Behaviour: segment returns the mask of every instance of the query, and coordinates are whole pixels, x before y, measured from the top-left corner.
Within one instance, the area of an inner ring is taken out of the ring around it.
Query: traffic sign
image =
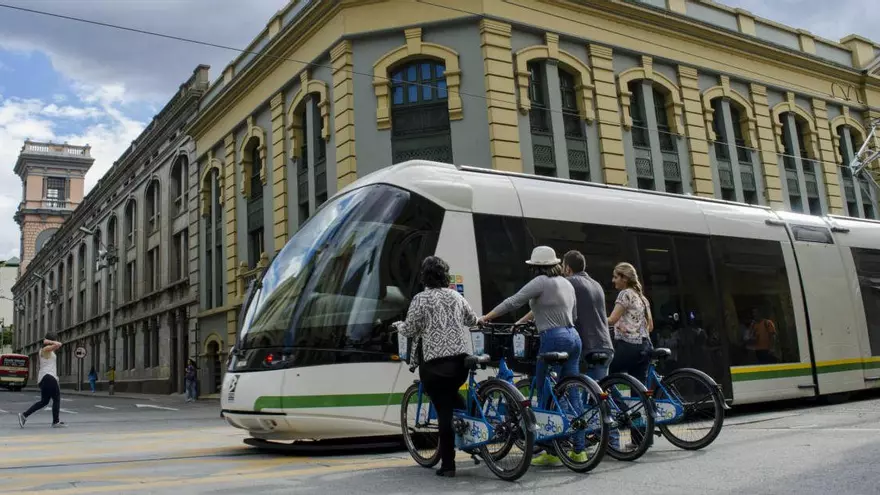
[[[75,349],[75,357],[79,359],[82,359],[86,357],[87,353],[86,348],[80,346]]]

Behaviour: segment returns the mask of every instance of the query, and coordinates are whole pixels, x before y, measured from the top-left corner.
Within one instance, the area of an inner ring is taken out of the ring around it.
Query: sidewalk
[[[133,399],[138,400],[157,400],[178,399],[184,402],[184,394],[154,394],[132,393],[117,393],[110,395],[106,390],[93,393],[88,390],[79,391],[67,389],[61,389],[62,396],[66,395],[71,396],[85,396],[107,398]],[[219,402],[220,397],[219,394],[205,396],[201,396],[196,400],[206,402],[215,401]],[[33,387],[27,387],[22,390],[28,392],[40,393],[39,388]]]

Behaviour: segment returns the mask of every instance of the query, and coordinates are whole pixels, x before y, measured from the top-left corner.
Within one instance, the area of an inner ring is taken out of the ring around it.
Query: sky
[[[12,172],[24,139],[90,144],[95,162],[85,179],[87,193],[200,63],[210,65],[212,81],[237,54],[232,51],[181,42],[6,9],[0,6],[0,259],[19,255],[19,230],[12,217],[21,199],[21,180]],[[214,43],[243,48],[263,29],[272,15],[287,4],[288,0],[0,0],[0,5],[12,5]],[[723,4],[744,8],[756,14],[836,41],[849,33],[878,38],[876,26],[880,25],[880,9],[868,7],[877,0],[724,0]]]

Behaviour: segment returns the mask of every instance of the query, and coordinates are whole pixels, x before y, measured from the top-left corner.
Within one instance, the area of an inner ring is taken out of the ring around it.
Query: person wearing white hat
[[[559,352],[566,352],[570,358],[562,365],[561,377],[574,376],[579,374],[579,365],[582,348],[582,341],[574,326],[576,315],[576,299],[574,287],[563,275],[561,260],[557,258],[554,249],[548,246],[537,246],[532,252],[531,258],[526,263],[533,268],[534,278],[512,296],[508,298],[487,314],[479,319],[480,323],[490,321],[523,306],[528,303],[531,309],[531,315],[540,334],[540,353]],[[544,386],[548,365],[542,361],[537,361],[536,372],[539,405],[545,403]],[[584,450],[584,435],[574,436],[574,461],[585,462],[587,454]],[[534,465],[550,465],[560,463],[557,457],[544,453],[533,460]]]

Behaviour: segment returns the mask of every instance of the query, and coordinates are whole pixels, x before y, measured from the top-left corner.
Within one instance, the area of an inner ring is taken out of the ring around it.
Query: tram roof
[[[707,235],[723,235],[784,241],[789,240],[781,224],[812,226],[830,228],[837,239],[849,238],[845,245],[880,248],[880,221],[838,216],[819,216],[775,210],[765,206],[752,205],[705,197],[643,190],[619,186],[496,170],[486,168],[419,160],[412,160],[381,169],[358,180],[341,190],[338,194],[373,183],[385,183],[411,190],[434,201],[448,210],[602,224]]]

